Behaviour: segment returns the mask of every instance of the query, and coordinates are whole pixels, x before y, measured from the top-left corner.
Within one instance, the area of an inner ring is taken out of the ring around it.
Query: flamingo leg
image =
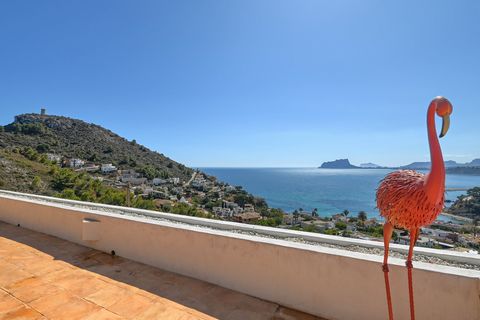
[[[389,245],[392,235],[394,228],[390,222],[385,222],[383,231],[384,241],[384,257],[382,269],[384,273],[386,292],[387,302],[388,306],[389,320],[393,320],[393,312],[391,296],[389,280],[388,256],[389,254]]]
[[[410,242],[408,255],[406,263],[406,265],[408,273],[408,282],[409,294],[410,310],[411,320],[415,320],[414,302],[413,291],[413,284],[412,273],[413,265],[412,261],[413,251],[414,246],[418,238],[419,234],[419,230],[420,229],[416,228],[410,231]]]

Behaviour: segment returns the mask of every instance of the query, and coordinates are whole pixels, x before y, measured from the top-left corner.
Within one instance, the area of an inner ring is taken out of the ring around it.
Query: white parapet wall
[[[0,220],[5,222],[48,234],[73,242],[107,252],[115,251],[120,256],[167,270],[209,282],[331,320],[364,319],[386,319],[387,315],[381,257],[349,251],[269,238],[229,232],[226,225],[239,230],[246,226],[185,217],[183,221],[192,221],[191,225],[109,213],[104,210],[86,209],[71,206],[72,201],[47,201],[46,197],[23,196],[19,194],[2,192],[0,196]],[[480,319],[480,272],[472,270],[414,262],[414,284],[417,319]],[[391,287],[396,319],[409,319],[407,277],[403,261],[391,257]],[[435,250],[432,255],[451,257],[456,256],[461,262],[469,257]],[[200,226],[202,221],[207,225],[218,228],[211,229]],[[299,232],[292,232],[291,236],[299,236]],[[334,237],[329,242],[341,241]],[[160,214],[168,218],[170,214]]]

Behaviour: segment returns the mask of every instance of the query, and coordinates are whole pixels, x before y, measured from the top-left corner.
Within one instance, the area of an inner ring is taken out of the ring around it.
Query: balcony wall
[[[45,197],[27,200],[14,193],[1,193],[0,198],[0,220],[9,223],[45,233],[106,252],[114,251],[121,256],[170,271],[206,281],[289,307],[329,319],[383,319],[387,317],[381,257],[354,252],[275,239],[253,236],[197,226],[202,221],[213,227],[217,222],[197,218],[181,217],[185,223],[190,221],[192,225],[127,216],[97,210],[73,208],[70,201],[45,202]],[[418,319],[480,319],[480,272],[450,267],[414,262],[414,286]],[[396,319],[409,319],[407,277],[403,261],[391,258],[391,284]],[[249,226],[218,222],[219,229],[226,229],[226,226],[244,228]],[[168,218],[172,215],[147,212],[152,215]],[[291,237],[299,237],[300,232],[292,232]],[[331,237],[330,242],[338,241],[337,237]],[[460,260],[465,256],[457,255]],[[269,230],[274,234],[278,230]],[[443,252],[435,252],[441,256]]]

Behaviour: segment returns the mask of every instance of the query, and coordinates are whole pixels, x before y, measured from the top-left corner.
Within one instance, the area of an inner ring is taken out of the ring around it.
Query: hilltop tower
[[[45,116],[46,114],[46,109],[45,108],[41,108],[41,112],[40,115]]]

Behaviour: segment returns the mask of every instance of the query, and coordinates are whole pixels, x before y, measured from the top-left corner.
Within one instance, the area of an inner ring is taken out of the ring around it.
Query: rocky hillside
[[[0,189],[39,194],[84,201],[132,207],[209,218],[243,221],[246,213],[249,222],[276,226],[282,222],[283,214],[282,210],[270,209],[263,199],[256,197],[239,187],[235,187],[218,181],[213,177],[186,167],[133,141],[129,141],[108,130],[96,125],[65,117],[34,114],[23,114],[15,117],[15,121],[5,126],[0,126]]]
[[[480,219],[480,187],[476,187],[468,190],[466,195],[459,196],[457,200],[448,208],[448,212],[452,214],[458,215],[474,219]]]
[[[141,172],[146,169],[164,177],[178,177],[185,182],[189,179],[193,171],[185,166],[170,159],[162,154],[152,151],[134,141],[129,141],[106,129],[94,124],[90,124],[83,121],[65,117],[34,114],[24,114],[15,117],[15,122],[0,128],[0,145],[1,149],[30,147],[40,153],[53,153],[69,158],[77,158],[96,163],[111,163],[121,169],[134,169]]]
[[[54,190],[50,187],[53,177],[50,167],[46,161],[41,162],[34,159],[30,159],[22,154],[18,151],[14,152],[8,149],[1,148],[0,151],[0,189],[6,189],[14,191],[30,193],[35,193],[47,195],[54,195]]]

